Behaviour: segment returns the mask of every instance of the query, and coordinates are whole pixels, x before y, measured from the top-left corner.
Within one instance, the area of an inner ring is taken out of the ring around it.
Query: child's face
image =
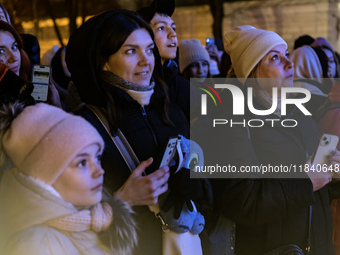
[[[79,152],[54,183],[53,186],[65,201],[70,203],[77,207],[81,207],[94,205],[100,202],[102,198],[103,178],[104,171],[101,167],[100,160],[101,152],[98,144],[92,144],[79,151]]]
[[[154,39],[159,51],[161,58],[162,64],[167,60],[176,58],[177,44],[177,35],[175,31],[176,30],[176,26],[173,20],[169,16],[163,15],[156,13],[153,18],[150,22],[151,27],[153,30],[155,38]]]

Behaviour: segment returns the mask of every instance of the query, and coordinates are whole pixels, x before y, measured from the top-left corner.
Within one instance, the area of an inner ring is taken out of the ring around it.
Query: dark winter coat
[[[255,175],[250,179],[231,179],[219,180],[215,186],[217,204],[225,215],[236,222],[236,242],[235,255],[261,255],[278,247],[289,244],[296,244],[304,250],[307,243],[309,211],[309,206],[313,205],[311,235],[311,254],[315,255],[324,254],[334,254],[334,248],[332,242],[332,220],[330,206],[331,199],[329,191],[336,191],[327,186],[315,192],[311,182],[305,173],[296,173],[297,179],[285,179],[281,178],[261,179],[261,174]],[[262,128],[249,128],[253,153],[249,153],[249,144],[244,143],[230,145],[242,152],[240,146],[244,146],[248,153],[244,154],[247,161],[257,161],[259,165],[276,165],[297,166],[304,165],[309,154],[313,153],[318,141],[318,132],[315,124],[311,117],[303,115],[295,106],[288,111],[286,118],[297,120],[299,126],[292,128],[282,128],[280,122],[276,122],[273,128],[268,121]],[[250,115],[249,118],[262,119],[279,118],[275,115],[267,116],[254,116]]]
[[[168,86],[169,94],[169,98],[172,103],[176,103],[181,109],[185,115],[189,123],[190,120],[190,82],[179,74],[178,70],[178,66],[174,60],[170,60],[164,64],[163,69],[164,80]]]
[[[121,114],[121,118],[118,126],[131,146],[139,160],[142,161],[152,157],[156,159],[159,155],[162,146],[170,136],[181,134],[185,137],[189,137],[189,132],[188,123],[183,113],[177,105],[171,104],[168,112],[170,118],[174,125],[169,125],[161,120],[161,113],[163,109],[165,97],[165,92],[156,84],[154,91],[149,104],[143,108],[125,92],[110,84],[108,87],[110,96],[112,96],[116,107],[119,107]],[[95,68],[97,67],[95,50],[100,36],[101,28],[120,10],[105,12],[88,20],[71,35],[66,50],[66,63],[71,73],[71,77],[76,87],[83,102],[100,107],[106,107],[106,98],[104,93],[99,85],[101,79],[100,75],[96,74]],[[75,113],[84,117],[95,126],[104,139],[105,143],[104,153],[102,159],[102,165],[105,171],[104,181],[113,192],[120,188],[130,175],[130,171],[123,158],[99,121],[89,109],[84,108]],[[147,206],[136,206],[134,208],[139,226],[139,239],[138,248],[135,254],[141,255],[144,254],[161,254],[162,248],[162,233],[160,221],[150,211]],[[152,166],[147,169],[147,172],[152,172],[158,167]]]
[[[188,125],[185,117],[177,105],[170,105],[169,115],[175,126],[171,126],[164,123],[160,118],[160,113],[161,109],[158,104],[160,100],[164,100],[160,90],[156,85],[150,104],[144,108],[144,109],[125,92],[113,86],[112,87],[112,95],[117,103],[122,108],[122,125],[119,127],[133,149],[140,162],[151,157],[158,158],[161,146],[165,143],[168,137],[180,134],[188,137]],[[112,191],[118,190],[128,178],[131,173],[120,153],[99,121],[93,113],[87,108],[83,108],[75,113],[82,116],[95,126],[104,139],[105,143],[105,148],[102,160],[102,166],[105,171],[104,182]],[[139,247],[135,254],[141,255],[144,254],[161,254],[161,241],[162,233],[160,221],[151,213],[147,206],[139,206],[134,208],[139,226]],[[151,166],[147,172],[155,170],[156,166]]]

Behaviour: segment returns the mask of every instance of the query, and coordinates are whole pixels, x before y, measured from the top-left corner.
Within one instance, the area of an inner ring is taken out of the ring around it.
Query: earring
[[[111,72],[107,63],[105,63],[103,70],[106,71],[110,71]]]

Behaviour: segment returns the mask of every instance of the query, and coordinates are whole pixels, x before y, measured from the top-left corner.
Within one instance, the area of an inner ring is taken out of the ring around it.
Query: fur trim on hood
[[[126,203],[117,198],[113,197],[106,202],[110,204],[111,208],[112,206],[112,211],[113,219],[112,223],[107,231],[109,232],[111,236],[110,240],[108,240],[112,250],[114,250],[114,254],[125,255],[132,254],[133,251],[137,244],[137,230],[136,232],[137,227],[136,222],[133,216],[133,211],[130,206]]]

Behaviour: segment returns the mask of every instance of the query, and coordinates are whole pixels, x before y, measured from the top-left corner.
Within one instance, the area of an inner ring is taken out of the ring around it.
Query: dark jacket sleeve
[[[306,208],[314,202],[313,187],[309,178],[299,179],[259,179],[244,179],[224,180],[218,184],[225,186],[226,187],[224,192],[221,197],[219,202],[223,213],[228,217],[237,222],[250,225],[261,224],[282,218],[288,216]]]

